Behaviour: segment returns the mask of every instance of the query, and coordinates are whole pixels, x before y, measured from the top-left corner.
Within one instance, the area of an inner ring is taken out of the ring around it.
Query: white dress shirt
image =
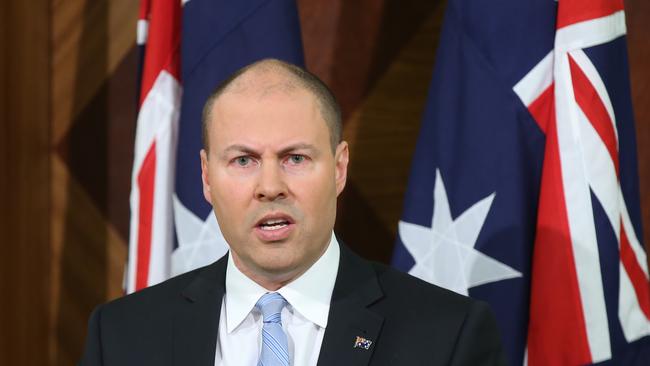
[[[283,310],[281,316],[282,326],[287,336],[291,365],[300,366],[316,365],[328,319],[331,298],[337,274],[340,254],[339,244],[333,234],[324,254],[301,276],[277,291],[287,300],[288,304]],[[229,253],[226,275],[226,292],[222,301],[215,359],[215,366],[256,366],[261,349],[262,315],[254,306],[262,295],[269,292],[246,276],[234,265],[231,254]]]

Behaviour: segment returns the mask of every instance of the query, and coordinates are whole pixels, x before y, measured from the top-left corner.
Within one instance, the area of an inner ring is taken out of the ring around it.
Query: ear
[[[208,168],[208,158],[206,150],[202,149],[200,152],[201,168],[201,174],[203,190],[204,197],[208,203],[212,204],[211,200],[210,189],[209,175]]]
[[[335,172],[336,186],[337,196],[342,192],[345,186],[347,179],[347,170],[349,159],[349,150],[348,145],[346,141],[342,141],[336,148],[335,157]]]

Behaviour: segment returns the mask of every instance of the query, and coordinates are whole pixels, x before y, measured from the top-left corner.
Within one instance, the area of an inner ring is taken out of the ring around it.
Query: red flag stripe
[[[139,204],[139,220],[137,238],[137,244],[136,273],[136,280],[135,291],[148,287],[148,280],[151,250],[151,241],[155,184],[156,164],[156,144],[154,140],[141,166],[138,176]]]
[[[139,15],[139,20],[148,20],[149,18],[149,12],[151,0],[141,0],[140,2]]]
[[[585,74],[572,57],[569,55],[568,59],[570,67],[575,99],[577,103],[600,137],[608,151],[614,165],[617,178],[619,175],[619,170],[618,147],[616,135],[613,122],[610,117],[604,104],[594,87]]]
[[[542,92],[539,97],[528,106],[529,111],[533,117],[535,121],[544,134],[546,134],[549,121],[550,121],[554,112],[553,103],[553,92],[554,84],[551,84],[547,89]]]
[[[627,237],[622,221],[621,219],[620,230],[620,259],[631,281],[639,303],[640,308],[645,315],[647,319],[650,319],[650,289],[648,286],[648,280],[636,257]]]
[[[168,72],[178,80],[180,80],[180,67],[179,60],[180,38],[180,1],[156,1],[151,4],[149,18],[149,26],[147,44],[145,54],[140,97],[140,107],[148,94],[159,74],[164,70]]]
[[[546,91],[531,106],[537,107],[530,110],[540,126],[546,126],[548,132],[544,160],[538,211],[537,231],[534,247],[531,281],[531,292],[530,315],[528,334],[528,366],[545,365],[582,364],[591,363],[591,358],[573,252],[563,185],[554,103],[554,93],[551,89]]]
[[[624,9],[623,2],[622,0],[564,0],[559,1],[557,22],[556,27],[558,29],[581,22],[610,15],[616,12]]]

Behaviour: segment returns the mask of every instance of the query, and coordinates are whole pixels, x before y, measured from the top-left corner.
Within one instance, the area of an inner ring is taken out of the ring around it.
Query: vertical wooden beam
[[[50,45],[49,40],[50,0],[33,0],[29,1],[2,1],[0,7],[0,91],[0,208],[1,255],[0,261],[0,365],[48,365],[48,318],[49,278],[49,127],[50,113],[49,97],[50,67]]]
[[[73,365],[80,359],[85,338],[88,317],[95,306],[121,294],[121,282],[127,246],[125,242],[128,232],[130,173],[135,125],[137,54],[134,49],[138,2],[131,0],[77,0],[73,1],[52,1],[51,22],[51,69],[50,102],[52,106],[50,122],[50,144],[53,148],[50,161],[51,173],[50,270],[51,296],[50,301],[51,349],[52,365]]]
[[[643,223],[645,250],[650,252],[650,70],[647,66],[650,55],[650,29],[647,25],[650,21],[650,3],[646,0],[627,0],[625,4],[628,36],[628,48],[631,84],[632,99],[635,115],[639,168],[641,210]]]

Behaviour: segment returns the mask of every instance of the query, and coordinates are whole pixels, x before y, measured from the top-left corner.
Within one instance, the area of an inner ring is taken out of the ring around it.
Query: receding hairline
[[[318,77],[295,65],[276,59],[263,59],[239,69],[219,85],[208,98],[204,106],[202,116],[202,137],[204,149],[209,150],[209,129],[212,118],[212,113],[215,103],[222,95],[230,93],[245,92],[250,88],[256,88],[260,87],[259,80],[268,77],[272,78],[279,76],[273,83],[269,83],[259,91],[263,95],[279,89],[285,92],[292,92],[300,90],[304,90],[311,94],[317,103],[322,117],[328,128],[333,153],[342,139],[342,133],[341,112],[335,97],[326,85]]]
[[[215,94],[215,99],[222,95],[230,93],[244,93],[252,88],[256,88],[262,86],[263,89],[258,91],[263,94],[269,89],[280,87],[286,91],[291,91],[302,87],[306,89],[306,85],[291,71],[298,71],[289,69],[298,67],[290,64],[285,64],[278,60],[264,60],[250,65],[245,68],[228,82],[224,86],[216,96]],[[275,80],[265,82],[260,80],[272,78]]]

